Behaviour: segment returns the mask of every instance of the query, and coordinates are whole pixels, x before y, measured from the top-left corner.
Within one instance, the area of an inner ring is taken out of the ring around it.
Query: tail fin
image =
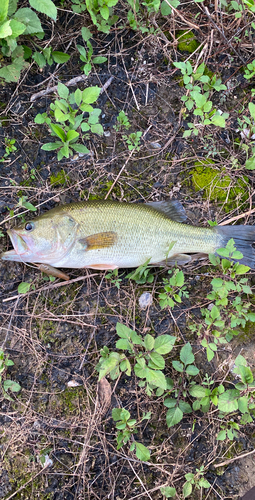
[[[225,247],[228,241],[233,237],[237,250],[243,254],[243,258],[239,261],[243,264],[248,266],[253,269],[255,269],[255,226],[246,225],[232,226],[217,226],[216,230],[221,237],[221,247]]]

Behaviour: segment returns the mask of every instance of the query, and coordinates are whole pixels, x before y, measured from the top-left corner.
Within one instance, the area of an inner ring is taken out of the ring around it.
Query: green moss
[[[199,45],[199,44],[195,38],[193,32],[189,31],[178,31],[177,34],[178,46],[177,44],[178,49],[182,52],[186,51],[187,52],[192,53],[196,50]]]
[[[65,173],[63,169],[55,174],[52,174],[50,177],[50,182],[52,186],[60,186],[67,185],[70,180],[70,177]]]
[[[233,209],[233,205],[237,206],[248,199],[247,185],[248,179],[244,175],[243,179],[237,179],[234,183],[224,168],[220,171],[212,166],[215,163],[211,160],[203,160],[203,162],[199,161],[195,162],[195,168],[191,170],[193,185],[196,191],[204,190],[204,198],[208,199],[211,201],[216,201],[220,204],[224,204],[226,211]]]

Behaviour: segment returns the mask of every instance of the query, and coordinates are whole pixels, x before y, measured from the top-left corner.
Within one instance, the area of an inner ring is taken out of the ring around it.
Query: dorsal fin
[[[172,220],[176,222],[185,222],[187,219],[186,213],[184,208],[182,204],[177,200],[172,200],[168,201],[166,201],[150,202],[145,204],[148,205],[154,209],[166,215]]]

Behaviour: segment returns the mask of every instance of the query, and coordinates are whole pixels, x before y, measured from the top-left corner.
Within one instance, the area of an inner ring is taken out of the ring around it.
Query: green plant
[[[72,4],[71,9],[72,7],[73,12],[78,13],[78,14],[83,12],[86,11],[87,8],[85,2],[84,2],[81,0],[72,0]]]
[[[119,131],[122,127],[126,129],[129,129],[131,125],[125,112],[123,111],[124,110],[120,111],[117,117],[117,120],[118,124],[114,126],[114,129],[117,131]]]
[[[136,419],[130,419],[130,412],[124,409],[120,408],[112,408],[112,417],[116,424],[116,428],[118,429],[117,438],[117,451],[131,439],[132,439],[132,443],[130,447],[130,451],[134,451],[138,459],[144,461],[148,461],[150,458],[150,453],[149,449],[142,444],[134,440],[134,436],[138,431],[136,427],[138,424]],[[151,416],[151,412],[149,412],[145,414],[144,413],[139,423],[140,425],[143,420],[148,420]]]
[[[134,30],[139,30],[143,33],[155,33],[155,28],[150,22],[150,16],[151,18],[160,11],[162,16],[166,16],[170,15],[172,11],[171,6],[175,8],[179,7],[180,1],[178,0],[170,0],[166,1],[156,0],[144,0],[140,2],[139,0],[128,0],[131,10],[128,11],[127,18],[131,28]]]
[[[92,67],[92,63],[95,64],[101,64],[107,61],[107,58],[102,56],[97,56],[92,58],[93,52],[93,48],[91,43],[89,40],[92,36],[92,34],[88,28],[84,27],[83,27],[81,31],[82,36],[84,41],[85,41],[87,46],[87,50],[82,46],[77,44],[77,48],[80,54],[80,58],[82,62],[85,62],[85,64],[82,68],[85,74],[88,75],[90,72]]]
[[[240,327],[244,328],[248,321],[255,322],[255,313],[250,312],[251,305],[249,301],[244,300],[243,296],[251,295],[252,291],[248,283],[248,278],[240,277],[249,271],[249,267],[230,259],[240,259],[244,256],[236,249],[232,238],[225,247],[217,250],[222,259],[215,255],[209,255],[209,259],[214,266],[220,266],[221,272],[226,278],[213,278],[211,282],[212,287],[212,291],[207,295],[207,299],[211,301],[209,307],[201,309],[203,320],[198,326],[193,324],[188,327],[202,337],[201,344],[206,349],[208,361],[212,360],[219,345],[229,342],[239,332],[236,328]],[[235,294],[234,299],[231,294]]]
[[[38,46],[39,50],[40,48],[40,52],[38,51],[34,52],[34,53],[32,57],[38,65],[40,69],[41,69],[47,65],[45,64],[52,65],[55,61],[55,63],[60,64],[62,64],[66,62],[70,59],[70,55],[67,54],[63,52],[58,51],[54,51],[53,52],[52,47],[45,47],[43,50],[42,48]]]
[[[4,375],[7,368],[14,365],[13,361],[9,359],[8,355],[5,355],[4,351],[0,347],[0,384],[3,394],[4,398],[10,400],[8,401],[13,401],[13,400],[9,395],[7,392],[8,390],[12,392],[19,392],[21,388],[21,387],[18,383],[13,381],[10,379],[4,379],[3,381],[3,375]]]
[[[163,371],[165,367],[165,362],[163,355],[167,354],[172,350],[176,337],[168,335],[162,335],[154,339],[151,335],[147,334],[144,339],[134,331],[122,324],[117,323],[116,328],[117,334],[120,338],[116,343],[116,348],[122,351],[128,351],[128,358],[124,353],[114,352],[110,352],[106,346],[100,351],[101,357],[96,367],[99,372],[99,380],[108,374],[114,380],[123,372],[130,377],[133,366],[134,372],[138,378],[142,379],[139,384],[140,387],[146,387],[146,393],[150,395],[155,388],[166,390],[169,385]]]
[[[16,145],[15,147],[16,140],[5,137],[5,152],[3,156],[0,160],[0,162],[4,162],[7,157],[12,153],[14,153],[17,149]]]
[[[141,140],[142,132],[140,131],[136,131],[138,132],[131,133],[127,136],[128,135],[123,135],[123,138],[126,142],[128,146],[128,149],[131,151],[135,149],[138,151],[140,150],[140,138]]]
[[[31,211],[36,211],[37,209],[36,207],[29,202],[26,201],[28,197],[26,196],[21,196],[16,206],[19,207],[25,208]]]
[[[77,129],[83,132],[91,132],[99,135],[103,135],[103,129],[99,121],[101,110],[90,105],[96,101],[100,93],[100,88],[96,86],[87,88],[82,91],[78,88],[74,93],[70,93],[68,88],[63,83],[58,83],[58,94],[60,98],[55,100],[50,106],[51,110],[50,116],[46,113],[36,115],[35,122],[39,124],[45,123],[49,126],[52,136],[58,137],[60,141],[51,142],[43,145],[42,149],[47,151],[58,150],[58,161],[64,157],[68,158],[73,155],[73,150],[79,153],[88,154],[89,152],[86,146],[77,142],[80,137],[80,133]],[[61,126],[52,122],[52,118],[64,125]],[[88,119],[84,119],[84,113],[88,113]]]
[[[242,144],[241,147],[245,152],[247,157],[245,165],[245,168],[249,170],[255,170],[255,106],[251,101],[248,106],[251,117],[244,115],[243,114],[242,119],[237,118],[240,127],[241,133],[241,137],[249,144]]]
[[[114,285],[119,289],[120,289],[120,284],[122,281],[122,280],[118,275],[118,269],[114,269],[114,270],[108,272],[110,273],[106,274],[105,279],[110,280],[110,283]]]
[[[190,473],[185,474],[185,477],[186,481],[183,486],[183,494],[184,498],[186,498],[191,495],[193,488],[194,485],[196,489],[206,488],[210,488],[210,484],[204,477],[204,466],[202,466],[198,469],[196,469],[196,474]]]
[[[245,78],[248,80],[252,78],[255,74],[255,59],[250,63],[248,63],[246,67],[244,69],[245,72],[244,77]]]
[[[239,432],[240,428],[239,424],[230,419],[227,423],[220,426],[221,430],[217,435],[216,439],[220,441],[225,441],[223,440],[228,439],[232,442],[234,438],[238,438],[239,436]]]
[[[200,121],[193,123],[192,122],[188,123],[189,129],[184,132],[183,136],[188,137],[193,134],[198,135],[200,127],[204,128],[207,125],[214,125],[223,128],[225,127],[225,120],[229,117],[228,113],[221,113],[215,109],[213,109],[213,103],[209,98],[213,91],[226,90],[226,86],[222,84],[221,79],[216,76],[217,75],[210,76],[208,71],[204,63],[198,66],[198,67],[194,73],[191,63],[188,60],[183,62],[174,62],[174,66],[180,70],[183,76],[183,82],[187,92],[181,99],[184,103],[188,111],[192,111],[195,116],[200,117]],[[194,83],[200,83],[200,86]]]
[[[176,304],[182,302],[182,297],[188,297],[189,295],[187,288],[184,284],[184,275],[182,271],[176,268],[175,271],[169,270],[167,274],[173,275],[168,279],[164,278],[163,280],[165,292],[159,293],[159,302],[161,309],[168,307],[173,308]]]
[[[149,265],[150,259],[148,259],[145,263],[137,268],[126,276],[127,279],[129,279],[133,280],[138,284],[152,283],[154,280],[154,276]]]
[[[2,57],[11,58],[11,64],[7,64],[0,68],[0,78],[2,78],[7,82],[15,82],[19,79],[21,71],[29,65],[26,61],[31,55],[32,51],[26,45],[18,45],[19,36],[30,35],[34,35],[41,39],[45,36],[38,15],[31,9],[27,7],[17,9],[17,1],[7,0],[1,0],[0,5],[0,42]],[[52,0],[44,0],[44,2],[37,0],[30,0],[30,5],[37,11],[47,15],[55,21],[57,16],[57,10]]]
[[[107,33],[110,31],[110,27],[118,21],[118,16],[113,15],[113,8],[118,2],[118,0],[86,0],[86,6],[89,13],[91,17],[93,23],[98,29],[100,31]]]
[[[193,403],[193,410],[201,409],[206,413],[209,409],[211,401],[224,416],[234,412],[239,411],[241,414],[240,424],[252,423],[255,413],[255,405],[254,401],[255,391],[255,385],[251,369],[247,365],[247,363],[244,357],[240,355],[235,359],[235,367],[232,371],[241,377],[241,382],[237,382],[232,389],[227,389],[221,384],[212,390],[202,385],[191,385],[189,392],[191,396],[198,398]],[[226,435],[230,438],[235,437],[233,430],[239,430],[236,425],[229,424],[229,437],[227,430]],[[217,439],[225,439],[225,432],[222,432]],[[205,383],[208,387],[208,380],[204,380]],[[227,429],[223,427],[223,431]],[[230,432],[232,428],[232,433]]]
[[[169,397],[164,400],[164,404],[168,409],[166,417],[166,421],[169,428],[178,423],[182,420],[184,413],[191,413],[192,409],[191,405],[185,401],[187,394],[187,386],[189,386],[190,377],[198,375],[199,371],[197,367],[193,364],[195,360],[190,343],[185,344],[180,351],[180,360],[173,360],[172,365],[174,370],[183,374],[174,381],[172,379],[168,379],[168,389],[170,397]],[[164,393],[158,389],[157,394],[158,396]]]

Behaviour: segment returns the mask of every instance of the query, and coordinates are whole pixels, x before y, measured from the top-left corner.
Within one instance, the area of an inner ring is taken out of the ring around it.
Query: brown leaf
[[[108,410],[111,404],[111,395],[112,393],[110,384],[104,376],[98,383],[97,387],[97,391],[98,399],[101,409],[102,414],[104,415]]]

